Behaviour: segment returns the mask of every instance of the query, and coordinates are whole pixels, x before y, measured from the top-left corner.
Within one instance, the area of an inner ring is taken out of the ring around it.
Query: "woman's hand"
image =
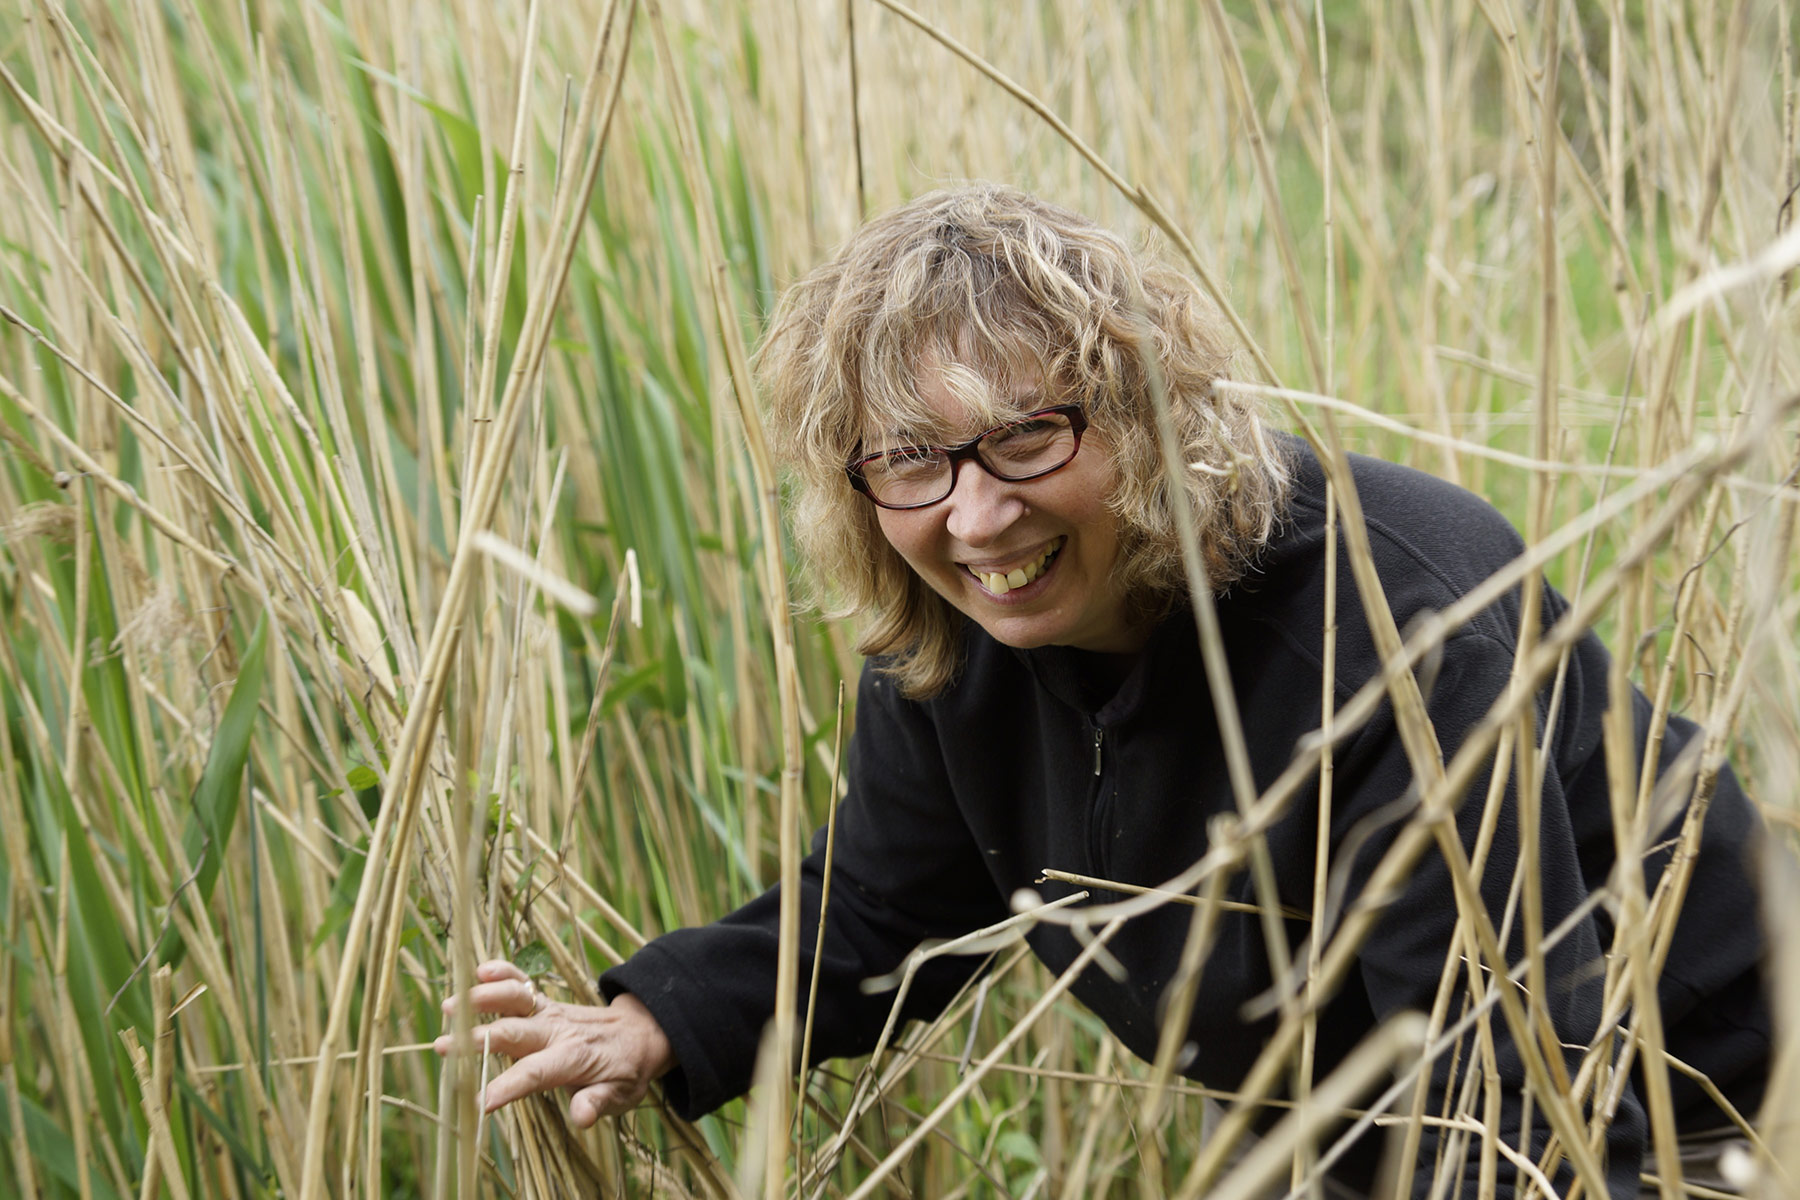
[[[473,1012],[500,1018],[472,1029],[476,1047],[511,1056],[515,1063],[489,1082],[482,1096],[483,1110],[489,1113],[523,1096],[565,1087],[575,1090],[568,1114],[577,1127],[588,1128],[601,1117],[622,1114],[642,1102],[651,1082],[676,1066],[668,1038],[642,1002],[625,993],[605,1007],[558,1003],[540,994],[523,971],[509,962],[497,960],[481,964],[476,971],[477,982],[468,993]],[[441,1056],[452,1051],[452,1035],[439,1036],[434,1047]],[[442,1003],[447,1016],[454,1013],[457,998],[451,996]]]

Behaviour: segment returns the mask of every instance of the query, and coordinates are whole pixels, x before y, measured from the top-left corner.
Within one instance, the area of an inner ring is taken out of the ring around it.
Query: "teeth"
[[[971,567],[970,572],[991,594],[1002,596],[1015,589],[1024,587],[1038,578],[1064,543],[1064,538],[1057,538],[1035,559],[1006,573],[974,571]]]

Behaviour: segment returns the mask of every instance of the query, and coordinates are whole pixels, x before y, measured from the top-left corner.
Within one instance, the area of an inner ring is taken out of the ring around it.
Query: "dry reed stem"
[[[1202,972],[1212,952],[1219,918],[1227,907],[1222,895],[1229,874],[1221,870],[1209,880],[1201,897],[1180,896],[1182,901],[1193,902],[1194,910],[1176,971],[1168,986],[1164,1019],[1152,1068],[1153,1086],[1140,1108],[1140,1123],[1146,1128],[1159,1128],[1165,1113],[1169,1087],[1175,1075],[1177,1057],[1186,1042]],[[1263,909],[1252,905],[1260,916]]]
[[[1249,754],[1219,623],[1213,587],[1207,577],[1199,543],[1196,516],[1186,505],[1173,506],[1190,601],[1234,799],[1240,817],[1247,817],[1257,795]],[[1285,978],[1291,971],[1291,952],[1279,911],[1279,896],[1268,848],[1260,830],[1249,830],[1246,848],[1272,975]],[[1153,404],[1164,474],[1173,495],[1182,493],[1181,479],[1186,470],[1159,365],[1147,352],[1142,360]],[[1181,956],[1189,977],[1196,987],[1200,938],[1211,939],[1211,920],[1197,911]],[[1159,1060],[1171,1060],[1178,1043],[1172,1040],[1159,1047]]]
[[[1256,173],[1270,217],[1282,272],[1289,294],[1293,317],[1301,330],[1306,354],[1317,389],[1328,387],[1324,355],[1313,309],[1306,297],[1291,228],[1268,154],[1262,124],[1251,96],[1241,49],[1232,32],[1220,0],[1205,0],[1204,9],[1219,42],[1225,48],[1224,63],[1240,119],[1244,123]]]
[[[469,462],[481,463],[484,439],[482,426],[489,421],[498,362],[502,304],[506,289],[496,281],[508,277],[517,229],[519,201],[525,178],[526,131],[530,112],[532,56],[536,48],[540,4],[534,0],[528,6],[520,60],[507,185],[499,218],[499,241],[491,246],[485,274],[490,283],[484,320],[480,373],[470,411]]]
[[[148,1071],[139,1077],[144,1090],[155,1163],[159,1163],[175,1200],[187,1200],[189,1192],[182,1174],[167,1116],[173,1068],[174,1038],[171,1010],[172,971],[166,964],[152,974],[152,988],[155,1040]],[[147,1170],[141,1195],[155,1195],[151,1171]]]
[[[1197,897],[1188,893],[1143,886],[1045,867],[1039,874],[1041,880],[1051,880],[1073,884],[1077,886],[1112,891],[1128,895],[1155,896],[1168,902],[1195,907],[1215,906],[1222,911],[1256,914],[1262,911],[1259,905],[1218,898]],[[1282,905],[1276,910],[1286,920],[1309,921],[1310,914]]]
[[[1314,899],[1309,919],[1314,929],[1324,928],[1330,867],[1329,831],[1333,825],[1335,772],[1332,746],[1335,730],[1338,599],[1338,559],[1334,551],[1325,556],[1321,658],[1320,738],[1323,747],[1318,770],[1317,801],[1318,834],[1315,846]],[[1323,390],[1336,389],[1336,244],[1334,204],[1335,181],[1332,149],[1336,131],[1329,102],[1330,57],[1323,5],[1315,8],[1315,32],[1318,60],[1318,119],[1327,136],[1321,139],[1324,321]],[[1309,938],[1306,965],[1308,984],[1302,996],[1305,1013],[1295,1071],[1299,1109],[1304,1119],[1313,1102],[1319,998],[1312,991],[1312,983],[1322,963],[1322,938]],[[1289,1182],[1295,1189],[1317,1164],[1316,1141],[1306,1137],[1294,1158]],[[1334,548],[1338,543],[1338,506],[1334,485],[1326,484],[1324,544]],[[1414,1116],[1423,1115],[1424,1084],[1416,1096]],[[1428,64],[1427,87],[1434,87],[1438,78]],[[1428,1033],[1442,1026],[1435,1008]],[[1440,198],[1434,172],[1434,202]],[[1434,220],[1434,235],[1442,226],[1442,219]],[[1319,1200],[1319,1188],[1312,1189],[1313,1200]]]
[[[808,1088],[815,1015],[824,958],[826,922],[828,918],[835,849],[838,786],[844,724],[844,687],[840,679],[836,699],[836,716],[829,795],[835,801],[827,817],[825,848],[820,870],[822,878],[817,929],[813,950],[813,966],[807,992],[806,1009],[807,1015],[800,1042],[799,1075],[794,1111],[795,1133],[798,1134],[799,1115],[803,1111]],[[804,1179],[806,1173],[804,1148],[796,1136],[796,1174]]]

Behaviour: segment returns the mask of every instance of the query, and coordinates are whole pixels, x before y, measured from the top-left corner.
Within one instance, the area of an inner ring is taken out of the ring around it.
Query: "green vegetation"
[[[1337,425],[1349,447],[1425,466],[1491,497],[1540,545],[1638,484],[1642,490],[1541,563],[1561,589],[1604,598],[1594,618],[1652,696],[1704,723],[1782,834],[1800,825],[1800,600],[1793,560],[1799,379],[1795,23],[1784,1],[1524,6],[1507,0],[1094,4],[1065,0],[904,8],[889,0],[491,5],[0,0],[0,1193],[36,1196],[858,1195],[909,1136],[890,1195],[1075,1197],[1172,1191],[1215,1146],[1197,1087],[1155,1102],[1149,1074],[1071,1001],[1024,1022],[1049,980],[1014,948],[986,988],[879,1060],[880,1102],[851,1112],[859,1063],[813,1072],[798,1116],[778,1085],[692,1129],[651,1109],[577,1136],[548,1099],[477,1120],[480,1062],[440,1063],[438,1000],[493,954],[533,962],[555,995],[589,998],[597,971],[655,931],[714,918],[793,868],[796,844],[830,809],[854,630],[787,614],[790,576],[742,355],[777,292],[875,209],[958,177],[1001,178],[1148,237],[1216,282],[1255,342],[1240,377],[1267,385],[1278,422]],[[1620,917],[1622,940],[1674,919],[1676,899]],[[1765,1120],[1800,1115],[1791,1052]],[[1800,934],[1780,928],[1778,953],[1793,1012]],[[1762,1171],[1800,1180],[1795,1139],[1781,1137]],[[990,1071],[958,1070],[1017,1035]]]

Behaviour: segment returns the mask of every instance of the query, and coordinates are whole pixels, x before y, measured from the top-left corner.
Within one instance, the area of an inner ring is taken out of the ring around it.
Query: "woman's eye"
[[[941,455],[928,447],[904,447],[886,453],[877,463],[881,470],[897,475],[928,473],[936,470],[941,464]]]
[[[1007,426],[994,432],[987,440],[987,446],[996,447],[1011,444],[1027,444],[1048,434],[1052,428],[1051,422],[1041,420],[1029,420]]]

